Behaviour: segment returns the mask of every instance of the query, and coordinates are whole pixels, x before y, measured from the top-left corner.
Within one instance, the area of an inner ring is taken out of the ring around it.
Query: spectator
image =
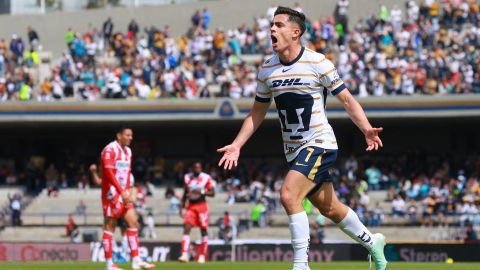
[[[261,200],[257,200],[255,204],[252,208],[251,213],[251,220],[254,228],[255,227],[263,227],[266,225],[265,222],[265,213],[266,209],[264,205]]]
[[[27,29],[27,33],[30,46],[31,49],[34,50],[41,50],[41,48],[39,47],[40,43],[39,45],[40,40],[38,35],[36,31],[30,26],[28,26]]]
[[[66,233],[66,237],[71,237],[74,230],[74,228],[76,225],[75,220],[74,222],[73,215],[69,213],[68,218],[65,228]]]
[[[365,172],[365,173],[368,178],[369,189],[370,188],[376,190],[380,189],[380,183],[381,171],[377,168],[375,164],[373,163]]]
[[[405,214],[406,213],[405,208],[405,202],[403,198],[399,195],[397,194],[392,202],[392,213],[394,217],[398,217],[397,216],[403,217]]]
[[[136,19],[132,19],[129,24],[128,27],[127,38],[131,40],[136,40],[137,36],[137,34],[139,31],[139,27],[135,20]]]
[[[20,194],[15,194],[12,196],[8,193],[8,198],[10,202],[11,219],[11,223],[13,227],[20,226],[22,225],[21,216],[21,198]]]
[[[85,215],[86,213],[87,207],[85,203],[82,199],[80,199],[76,207],[75,212],[76,215]]]
[[[202,27],[204,30],[208,30],[210,24],[211,18],[210,13],[209,13],[207,8],[206,7],[203,9],[202,16]]]
[[[248,190],[245,184],[243,184],[239,187],[241,188],[236,192],[235,197],[235,202],[249,202],[250,200],[250,195]]]
[[[463,240],[466,242],[464,243],[474,242],[474,243],[478,241],[478,239],[476,231],[474,229],[472,224],[471,223],[467,223],[466,227],[467,227],[466,231],[464,235]]]
[[[325,217],[321,214],[317,208],[313,208],[314,220],[312,224],[312,229],[314,230],[313,239],[312,243],[321,244],[324,242],[325,235],[325,231],[324,229],[326,224],[325,223]]]
[[[154,216],[153,215],[152,211],[149,211],[147,216],[146,223],[147,227],[146,238],[151,239],[156,239],[155,224]]]
[[[73,224],[73,225],[70,237],[70,242],[75,243],[79,243],[81,241],[80,236],[79,226],[77,224]]]
[[[103,36],[108,46],[110,43],[110,42],[112,35],[114,27],[114,25],[110,17],[109,16],[105,22],[104,21],[103,28]]]
[[[221,218],[219,232],[219,238],[224,240],[227,244],[228,243],[233,240],[233,232],[232,230],[234,222],[233,217],[232,218],[228,211],[225,211],[223,217]]]

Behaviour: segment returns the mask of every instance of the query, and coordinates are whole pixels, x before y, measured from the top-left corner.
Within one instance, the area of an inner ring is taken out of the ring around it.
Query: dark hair
[[[304,14],[302,13],[287,7],[279,6],[276,10],[274,14],[274,16],[281,14],[285,14],[288,15],[288,21],[295,22],[300,28],[301,32],[300,36],[302,36],[306,30],[306,26],[305,22],[306,18]]]
[[[126,130],[128,129],[132,129],[131,127],[127,126],[120,126],[118,129],[117,127],[116,134],[121,133],[122,133]]]

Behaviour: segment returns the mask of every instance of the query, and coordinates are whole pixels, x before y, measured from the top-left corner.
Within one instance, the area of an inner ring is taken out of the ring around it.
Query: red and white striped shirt
[[[205,196],[197,193],[192,193],[192,191],[203,191],[214,188],[214,183],[212,178],[208,173],[201,172],[197,177],[192,173],[185,174],[184,179],[184,186],[186,191],[188,191],[189,195],[187,195],[188,204],[192,204],[196,203],[205,202]]]
[[[132,154],[131,149],[126,145],[123,149],[117,141],[113,141],[104,148],[101,154],[102,187],[102,199],[111,200],[122,200],[121,196],[120,196],[123,191],[130,188],[131,174],[131,160]]]

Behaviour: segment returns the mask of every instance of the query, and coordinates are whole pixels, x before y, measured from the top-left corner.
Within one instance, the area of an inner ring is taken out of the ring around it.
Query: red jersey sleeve
[[[208,179],[206,185],[205,184],[205,189],[213,189],[214,187],[214,185],[212,177],[209,175],[208,174]]]
[[[120,195],[123,191],[123,189],[120,184],[117,180],[115,176],[115,171],[114,173],[115,167],[116,158],[114,150],[115,149],[107,148],[102,153],[101,159],[103,168],[102,169],[102,181],[105,181],[112,184]]]
[[[114,149],[108,148],[106,148],[102,153],[102,154],[101,158],[103,167],[106,168],[115,169],[115,161],[116,161]]]

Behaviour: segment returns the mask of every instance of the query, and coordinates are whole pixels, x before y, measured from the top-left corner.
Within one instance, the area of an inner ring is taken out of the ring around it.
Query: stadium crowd
[[[51,77],[35,83],[34,68],[39,62],[38,51],[41,47],[39,35],[29,26],[28,33],[30,49],[26,50],[22,39],[13,35],[9,46],[6,40],[0,40],[0,100],[31,100],[48,101],[72,97],[83,100],[95,100],[103,98],[152,99],[162,97],[185,98],[191,99],[218,96],[236,98],[253,96],[256,88],[255,74],[261,61],[246,61],[244,55],[259,54],[263,60],[270,55],[269,26],[276,6],[272,6],[250,26],[244,24],[235,29],[210,29],[211,15],[207,9],[195,12],[191,18],[191,26],[183,36],[173,37],[168,24],[162,28],[152,26],[142,29],[135,20],[131,20],[126,32],[116,29],[112,19],[108,18],[99,30],[93,27],[82,33],[70,27],[65,35],[66,51],[54,65]],[[307,23],[307,31],[304,37],[304,44],[333,60],[340,74],[352,92],[360,97],[392,95],[480,93],[479,47],[480,27],[480,12],[478,3],[472,0],[426,0],[419,6],[413,1],[407,1],[404,10],[395,5],[391,10],[382,5],[379,14],[371,14],[352,24],[348,19],[349,0],[339,0],[331,18],[315,18]],[[295,9],[302,11],[297,2]]]
[[[360,218],[370,226],[379,226],[388,218],[390,222],[406,225],[423,225],[427,226],[457,224],[463,227],[469,224],[480,225],[480,162],[478,156],[445,156],[437,157],[418,151],[412,151],[400,156],[351,156],[339,159],[336,166],[330,171],[340,199],[356,211]],[[226,172],[217,167],[206,163],[204,169],[217,181],[216,188],[218,193],[227,193],[227,204],[252,203],[252,218],[261,226],[268,224],[268,215],[280,209],[279,192],[287,168],[280,162],[249,159],[239,164],[238,168],[231,172]],[[30,192],[35,194],[46,188],[50,196],[55,196],[64,188],[76,187],[80,189],[89,188],[93,183],[86,165],[72,159],[62,164],[41,163],[30,161],[23,172],[13,173],[5,168],[0,168],[0,185],[25,185]],[[191,170],[186,162],[180,161],[172,163],[159,162],[162,158],[142,156],[134,160],[133,167],[136,183],[144,197],[154,194],[154,185],[171,186],[182,186],[183,175]],[[168,188],[165,196],[170,202],[170,211],[174,212],[178,210],[180,194],[175,194],[173,188]],[[387,198],[370,198],[370,191],[383,190]]]

